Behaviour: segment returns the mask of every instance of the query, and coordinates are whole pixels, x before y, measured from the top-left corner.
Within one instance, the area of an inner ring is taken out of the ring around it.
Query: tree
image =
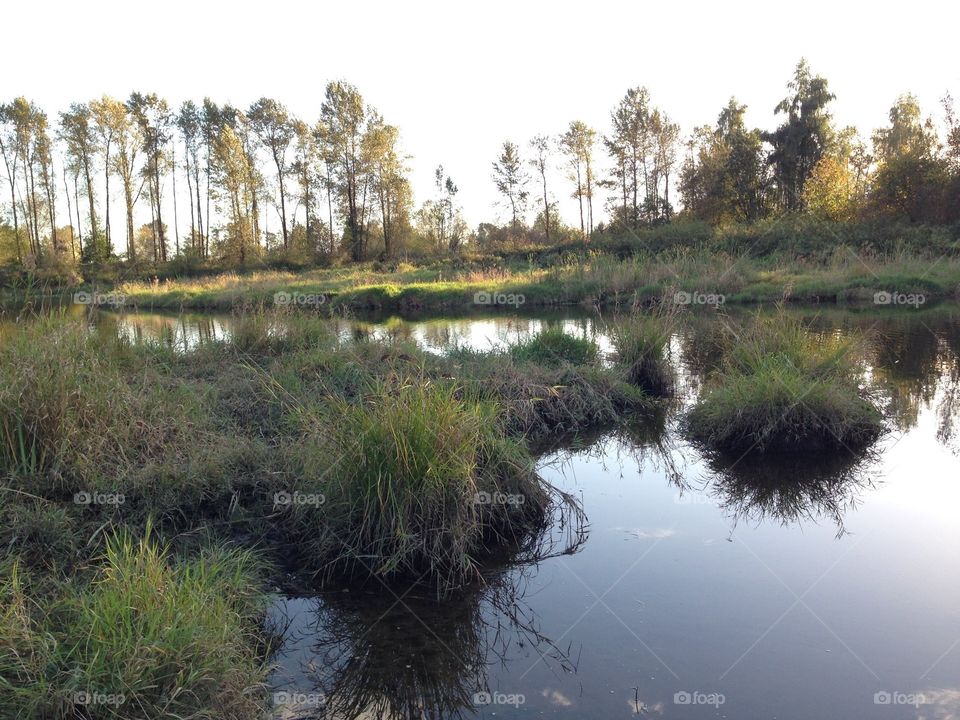
[[[167,258],[167,250],[165,234],[165,226],[162,220],[162,179],[170,165],[165,148],[170,140],[170,112],[166,101],[158,97],[155,93],[145,95],[134,91],[127,102],[127,107],[139,128],[145,160],[143,171],[148,186],[155,231],[155,240],[153,253],[155,262],[165,262]]]
[[[20,153],[19,146],[19,136],[17,130],[15,114],[12,107],[7,105],[0,105],[0,155],[3,161],[11,197],[11,207],[13,222],[13,238],[15,246],[17,262],[22,263],[24,259],[24,253],[21,243],[19,218],[17,208],[17,181],[19,172],[17,162]]]
[[[593,194],[593,172],[592,168],[593,152],[596,140],[596,131],[590,128],[583,121],[572,121],[566,131],[560,138],[560,147],[567,158],[570,172],[568,176],[575,184],[574,196],[579,202],[581,233],[583,238],[588,242],[593,232],[592,198]],[[585,219],[584,210],[584,199],[587,203],[587,213]]]
[[[285,107],[276,101],[268,98],[261,98],[252,105],[247,114],[251,129],[269,153],[274,163],[279,186],[282,231],[284,250],[288,249],[289,243],[286,209],[285,179],[290,170],[287,164],[287,152],[296,135],[294,123]]]
[[[525,211],[528,194],[526,187],[529,181],[529,177],[525,171],[516,145],[509,141],[505,141],[498,159],[492,164],[493,172],[493,179],[498,191],[505,197],[511,209],[511,227],[515,234],[518,227],[518,212],[521,216]]]
[[[420,234],[437,252],[457,252],[462,244],[467,228],[460,209],[455,202],[455,197],[458,192],[457,186],[441,165],[435,170],[435,184],[439,197],[424,202],[417,214],[417,227]]]
[[[531,166],[535,169],[541,180],[543,208],[542,213],[544,230],[546,241],[550,242],[551,220],[551,205],[549,199],[547,185],[547,173],[552,144],[549,136],[543,135],[536,135],[529,143],[531,148],[534,152],[533,158],[529,161]]]
[[[788,211],[800,210],[803,206],[804,186],[813,169],[828,150],[833,138],[831,118],[826,106],[836,98],[829,90],[827,81],[822,76],[813,76],[807,61],[801,59],[787,88],[792,92],[775,107],[776,114],[786,114],[786,120],[773,133],[765,133],[762,137],[774,147],[768,159],[774,170],[773,176],[780,198],[781,205]]]
[[[396,127],[385,124],[379,114],[372,112],[365,138],[365,164],[370,168],[372,189],[379,203],[384,246],[384,257],[391,257],[395,250],[399,229],[409,222],[408,217],[412,196],[406,174],[405,158],[398,151],[399,131]]]
[[[878,168],[873,180],[873,199],[879,213],[903,216],[912,221],[941,222],[950,215],[952,208],[945,192],[949,181],[948,163],[940,154],[940,143],[932,119],[923,119],[919,104],[913,95],[907,94],[899,98],[889,112],[889,126],[875,131],[873,137],[874,153],[878,162]]]
[[[720,114],[715,128],[701,127],[695,130],[688,144],[688,154],[682,169],[680,187],[686,209],[692,216],[717,224],[727,222],[753,222],[766,214],[768,180],[765,172],[766,164],[760,131],[747,129],[744,120],[746,107],[732,98]]]
[[[114,169],[111,156],[116,136],[127,121],[127,110],[124,103],[104,95],[101,99],[91,101],[89,107],[98,142],[98,149],[103,155],[104,160],[103,164],[105,181],[105,203],[104,226],[106,240],[108,244],[112,242],[110,218],[110,178]],[[128,225],[128,247],[131,234]]]
[[[88,202],[88,217],[90,228],[90,239],[95,240],[99,235],[95,205],[96,205],[92,179],[94,172],[94,160],[97,142],[90,111],[88,105],[73,103],[68,111],[60,113],[60,128],[59,137],[65,144],[68,156],[81,171],[84,177],[86,194]]]
[[[204,116],[201,109],[192,101],[188,100],[182,104],[175,120],[184,143],[185,152],[184,167],[188,183],[188,194],[190,198],[191,230],[191,239],[194,252],[202,258],[205,254],[205,246],[204,215],[201,203],[200,186],[200,147],[205,144]]]
[[[322,139],[325,144],[330,163],[333,186],[338,195],[342,214],[345,221],[345,234],[351,258],[356,261],[363,260],[365,245],[365,222],[367,169],[364,165],[362,147],[367,118],[367,111],[361,95],[355,87],[341,80],[327,84],[324,102],[321,109],[321,121],[323,125]]]
[[[652,146],[650,123],[649,95],[646,88],[629,88],[611,115],[612,134],[604,137],[604,144],[615,162],[610,181],[604,184],[618,189],[620,204],[618,219],[628,227],[637,227],[640,223],[643,204],[648,193],[648,161]]]
[[[249,165],[250,157],[242,140],[235,130],[232,123],[224,123],[213,146],[213,171],[214,187],[218,189],[215,197],[226,201],[230,220],[228,231],[228,248],[224,255],[235,254],[240,264],[244,265],[256,244],[256,233],[253,215],[253,196],[256,190],[250,183],[250,178],[253,174]]]
[[[294,160],[291,166],[291,171],[296,179],[301,192],[299,201],[304,205],[305,219],[305,237],[307,244],[317,256],[323,252],[320,243],[314,240],[314,220],[313,213],[316,194],[314,190],[318,183],[315,178],[318,150],[315,136],[310,127],[304,121],[294,119],[293,124],[296,139]]]

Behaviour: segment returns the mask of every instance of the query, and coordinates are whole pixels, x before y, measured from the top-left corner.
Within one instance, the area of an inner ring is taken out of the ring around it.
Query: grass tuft
[[[750,453],[825,450],[860,450],[876,440],[882,432],[882,413],[859,391],[859,365],[854,358],[856,340],[835,335],[820,337],[813,333],[809,325],[782,312],[770,317],[756,316],[752,324],[730,340],[720,368],[711,379],[709,387],[686,417],[686,427],[696,440],[711,448],[730,453]]]
[[[527,362],[549,367],[554,367],[564,364],[578,366],[595,364],[599,356],[599,350],[595,342],[586,338],[577,338],[567,333],[561,328],[544,328],[535,335],[510,347],[510,353],[517,362]]]

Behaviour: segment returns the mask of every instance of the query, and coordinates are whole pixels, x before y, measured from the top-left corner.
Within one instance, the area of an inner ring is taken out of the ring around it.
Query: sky
[[[318,116],[327,80],[347,79],[400,131],[404,150],[409,153],[417,204],[432,196],[433,169],[441,162],[460,188],[459,198],[470,226],[492,218],[507,219],[491,179],[491,165],[505,139],[523,146],[537,133],[558,134],[572,119],[581,119],[605,133],[610,111],[630,86],[647,86],[655,103],[680,124],[684,136],[697,125],[711,124],[732,94],[748,106],[747,123],[767,130],[775,125],[774,109],[799,58],[806,57],[816,73],[826,76],[837,99],[832,109],[839,125],[856,124],[865,136],[883,124],[896,96],[911,90],[926,113],[941,121],[940,99],[948,89],[960,98],[960,3],[919,0],[902,4],[810,0],[800,3],[744,2],[513,1],[313,3],[273,0],[267,3],[169,0],[157,3],[91,1],[56,3],[36,1],[5,6],[0,99],[25,95],[53,115],[73,102],[108,94],[125,99],[133,89],[158,93],[175,106],[185,99],[211,98],[243,107],[263,95],[281,100],[294,113],[313,122]],[[576,210],[561,174],[550,178],[565,218],[572,223]]]

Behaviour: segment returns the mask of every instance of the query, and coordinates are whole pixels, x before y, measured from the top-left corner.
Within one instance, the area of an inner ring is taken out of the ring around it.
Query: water
[[[586,540],[563,554],[568,535],[558,532],[551,557],[522,567],[490,568],[489,585],[441,605],[409,589],[330,590],[316,596],[278,598],[271,617],[289,623],[272,685],[292,718],[326,705],[349,717],[684,718],[788,719],[839,718],[960,718],[960,446],[955,429],[960,399],[960,309],[943,306],[919,312],[878,313],[830,310],[819,313],[814,323],[823,332],[871,331],[869,383],[884,406],[891,431],[871,456],[834,462],[815,457],[718,467],[685,443],[676,429],[676,416],[693,400],[708,361],[698,356],[694,329],[673,339],[672,354],[682,378],[682,399],[661,426],[601,435],[547,448],[540,461],[543,477],[578,498],[589,521]],[[336,323],[344,337],[370,335],[410,338],[438,352],[452,342],[481,348],[508,342],[554,322],[604,342],[603,320],[582,314]],[[229,318],[139,316],[116,319],[133,333],[150,333],[187,347],[207,337],[229,335]],[[791,477],[793,492],[781,486]]]

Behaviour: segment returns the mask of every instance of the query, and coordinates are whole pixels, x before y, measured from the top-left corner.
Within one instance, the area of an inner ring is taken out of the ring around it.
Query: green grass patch
[[[564,364],[582,366],[596,363],[599,357],[599,348],[592,339],[575,337],[558,327],[550,327],[542,330],[535,335],[510,346],[510,354],[517,362],[527,362],[549,367],[554,367]]]
[[[756,316],[752,324],[739,333],[731,333],[721,367],[715,372],[697,404],[686,416],[686,427],[693,438],[710,448],[730,453],[752,453],[833,450],[858,451],[875,441],[882,432],[882,414],[858,389],[858,364],[854,356],[855,340],[831,335],[818,337],[807,324],[782,312],[772,316]]]

